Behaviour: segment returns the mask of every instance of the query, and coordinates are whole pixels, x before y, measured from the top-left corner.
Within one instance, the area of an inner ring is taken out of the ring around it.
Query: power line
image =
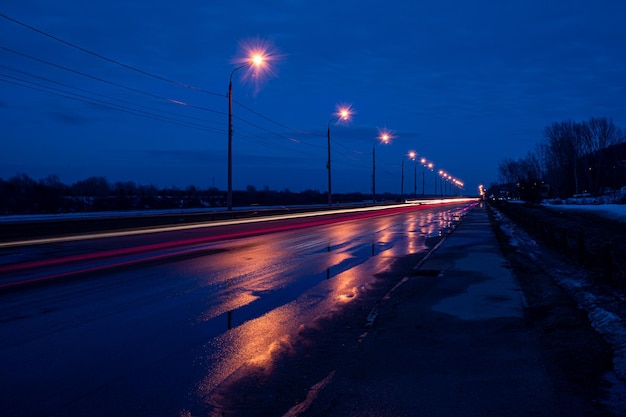
[[[295,129],[280,122],[274,120],[254,110],[240,102],[235,100],[232,101],[237,104],[246,110],[260,117],[277,125],[292,131],[296,133],[307,135],[323,137],[325,135],[317,134],[296,129]]]
[[[140,94],[175,104],[182,105],[193,108],[218,114],[226,115],[228,113],[194,105],[181,101],[161,96],[121,84],[95,76],[45,60],[2,46],[0,46],[1,49],[14,54],[51,66],[85,77],[95,80]]]
[[[170,79],[121,62],[75,44],[1,13],[0,17],[44,36],[110,63],[152,78],[181,87],[204,93],[221,97],[226,97],[226,95],[206,90]],[[25,85],[13,83],[14,84],[63,97],[103,105],[107,107],[137,115],[217,132],[224,133],[223,131],[140,110],[57,89],[39,84],[39,86],[47,89],[59,91],[64,94],[55,93]],[[94,76],[4,47],[0,46],[2,50],[89,78],[137,93],[168,102],[217,114],[226,115],[224,112],[190,104],[185,102],[165,97]],[[234,102],[247,111],[269,122],[304,136],[324,137],[324,135],[308,132],[293,128],[262,114],[240,102]],[[321,148],[321,145],[308,144],[294,138],[261,126],[243,118],[234,116],[239,120],[253,127],[281,138],[300,144]],[[27,75],[70,88],[118,101],[125,102],[125,100],[117,99],[41,77],[16,70]],[[344,156],[349,160],[360,161],[360,157],[355,157],[354,154],[360,155],[361,153],[346,147],[340,142],[332,141],[350,153],[350,156],[342,152],[336,152]],[[168,112],[179,117],[192,117]],[[129,103],[133,105],[153,110],[145,106]],[[37,84],[24,80],[19,80],[23,82]],[[9,76],[4,77],[15,78]]]
[[[123,63],[72,43],[39,29],[10,17],[4,14],[0,13],[0,17],[4,18],[12,22],[50,38],[98,58],[125,68],[153,78],[185,88],[212,95],[224,97],[225,95],[206,90],[169,79],[152,73],[129,65]]]
[[[122,99],[113,97],[71,85],[27,72],[0,64],[0,68],[1,68],[44,81],[57,85],[83,92],[96,96],[128,104],[133,106],[140,107],[155,112],[160,112],[174,116],[181,117],[202,122],[212,122],[208,120],[173,112],[157,109],[147,106],[135,103]],[[40,86],[48,88],[45,84]],[[25,80],[20,80],[24,82],[29,82]]]
[[[62,90],[30,81],[21,79],[0,73],[0,77],[3,77],[7,79],[0,78],[3,82],[61,97],[91,104],[101,105],[101,106],[115,110],[156,120],[164,121],[188,127],[220,133],[226,133],[217,129],[185,121],[177,120],[173,118],[155,114],[125,106],[120,105]]]
[[[224,97],[224,95],[179,82],[138,68],[121,62],[98,53],[61,38],[4,14],[0,12],[0,17],[61,43],[103,60],[150,77],[181,87],[217,96]],[[219,114],[226,114],[223,112],[217,111],[197,106],[193,106],[186,103],[155,95],[115,83],[96,77],[90,76],[79,71],[75,71],[65,67],[56,65],[9,49],[10,48],[2,48],[8,51],[51,65],[85,76],[95,79],[102,82],[106,82],[121,88],[125,88],[135,92],[147,94],[153,97],[169,101],[178,104],[213,112]],[[320,136],[312,133],[299,130],[286,125],[260,113],[237,101],[234,102],[246,110],[270,122],[299,134],[307,135]],[[266,129],[260,128],[274,134],[281,135]]]

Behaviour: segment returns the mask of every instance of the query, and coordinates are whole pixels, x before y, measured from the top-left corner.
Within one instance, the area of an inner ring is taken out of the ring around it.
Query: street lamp
[[[425,177],[426,163],[426,159],[424,158],[423,157],[420,161],[422,165],[423,169],[422,182],[422,198],[424,198],[425,194]]]
[[[235,72],[241,69],[248,67],[261,68],[265,63],[267,57],[264,52],[252,51],[251,52],[244,64],[240,65],[231,71],[230,76],[228,95],[229,106],[228,109],[228,176],[227,206],[228,211],[232,211],[232,136],[233,132],[232,123],[232,79]]]
[[[338,106],[336,112],[333,117],[329,120],[328,125],[327,133],[328,147],[328,157],[326,166],[328,171],[328,205],[332,207],[332,193],[331,170],[331,143],[330,126],[332,122],[343,121],[347,121],[353,113],[351,106]]]
[[[435,182],[436,180],[436,175],[434,173],[434,164],[432,163],[428,163],[428,169],[430,169],[433,174],[435,178]],[[434,194],[436,194],[436,182],[435,185]]]
[[[373,204],[375,204],[376,198],[376,177],[375,173],[376,169],[376,154],[375,156],[376,144],[379,143],[388,144],[393,137],[391,134],[391,132],[386,129],[381,129],[383,130],[379,130],[379,135],[373,143],[372,158],[373,163],[372,168],[372,188]]]
[[[439,171],[440,179],[440,192],[442,199],[444,195],[443,185],[444,187],[443,178],[445,174],[446,173],[442,170]]]
[[[402,158],[401,171],[401,201],[403,200],[404,196],[404,167],[405,157]],[[406,156],[411,160],[415,160],[417,154],[416,152],[412,150],[408,152]]]

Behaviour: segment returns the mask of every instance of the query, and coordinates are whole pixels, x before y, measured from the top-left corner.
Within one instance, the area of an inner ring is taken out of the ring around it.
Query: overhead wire
[[[0,78],[0,81],[11,84],[50,94],[61,97],[91,104],[100,105],[112,109],[157,120],[165,121],[188,127],[223,133],[217,129],[206,126],[202,126],[191,122],[178,120],[165,116],[159,115],[117,104],[71,92],[59,89],[49,86],[0,73],[0,77],[4,77],[5,79]]]
[[[149,110],[153,112],[159,112],[200,122],[212,122],[209,120],[200,118],[179,113],[171,112],[166,110],[158,109],[129,101],[124,99],[114,97],[79,87],[34,74],[4,65],[0,64],[0,68],[1,68],[43,81],[89,94],[107,99],[117,101]]]
[[[68,46],[95,57],[146,76],[184,88],[220,97],[228,97],[228,96],[176,81],[124,63],[80,46],[13,18],[0,12],[0,17]],[[166,101],[170,103],[226,116],[227,113],[201,106],[193,105],[184,101],[162,96],[92,75],[2,46],[0,46],[2,50],[85,77],[155,99]],[[15,84],[67,98],[82,101],[92,102],[122,111],[159,120],[169,121],[183,125],[225,134],[224,130],[199,125],[189,122],[174,119],[168,116],[164,116],[139,110],[61,90],[57,93],[22,84],[14,83]],[[238,101],[233,102],[248,112],[266,121],[304,137],[325,137],[323,135],[296,129],[267,116],[253,109]],[[234,116],[239,121],[278,138],[282,138],[294,143],[317,148],[323,148],[322,144],[311,144],[286,134],[269,129],[242,117]],[[341,142],[332,141],[349,153],[334,150],[348,160],[360,161],[359,156],[364,153],[345,147]],[[95,93],[52,80],[46,79],[46,81],[92,94],[99,95],[99,93]],[[259,135],[249,134],[248,139],[260,141]],[[125,101],[120,99],[100,95],[110,100]],[[168,112],[179,117],[191,118],[192,117]],[[149,107],[137,104],[129,103],[129,104],[150,109]],[[267,146],[273,146],[275,142],[270,143],[262,142]],[[51,87],[40,85],[40,87],[55,90]],[[196,119],[205,122],[203,119]]]
[[[225,112],[215,110],[200,106],[193,105],[182,101],[158,95],[132,87],[127,86],[113,81],[108,80],[92,75],[58,64],[26,54],[0,45],[0,49],[35,61],[41,63],[91,79],[133,92],[169,102],[173,104],[181,105],[213,113],[226,115]]]
[[[207,111],[218,114],[226,115],[224,111],[219,111],[200,106],[192,105],[183,101],[161,96],[98,77],[24,53],[0,45],[0,49],[48,65],[105,83],[137,93],[176,104]],[[55,36],[0,13],[0,16],[67,45],[105,60],[160,80],[169,82],[176,85],[207,93],[207,91],[168,79],[139,69],[109,58]],[[310,133],[295,129],[266,116],[241,103],[237,102],[241,107],[263,119],[300,134],[310,134]],[[273,135],[293,141],[299,142],[292,137],[270,130],[243,118],[236,117],[241,121]],[[214,95],[223,96],[215,93]]]
[[[83,47],[54,35],[7,15],[0,13],[0,17],[47,37],[83,52],[103,60],[133,71],[177,86],[212,95],[223,97],[228,95],[221,94],[184,83],[179,82],[124,63],[91,50]],[[295,129],[264,115],[257,111],[237,101],[233,101],[248,111],[266,120],[282,127],[301,134],[310,134],[312,133]]]
[[[116,60],[95,52],[53,35],[40,29],[34,27],[4,14],[0,12],[0,17],[1,17],[14,23],[45,36],[98,58],[125,68],[153,78],[182,87],[209,94],[219,96],[225,96],[221,94],[196,87],[163,77],[130,65],[125,64]]]

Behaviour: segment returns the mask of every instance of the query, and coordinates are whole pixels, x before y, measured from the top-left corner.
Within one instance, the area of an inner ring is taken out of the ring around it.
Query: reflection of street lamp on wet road
[[[373,149],[372,154],[373,158],[372,179],[372,187],[373,205],[376,201],[376,178],[375,174],[376,166],[376,157],[375,152],[377,143],[382,143],[387,144],[392,138],[391,133],[385,129],[379,131],[379,135],[373,145]]]
[[[347,121],[351,117],[352,111],[350,106],[346,106],[342,107],[338,107],[337,111],[333,117],[329,120],[328,125],[327,133],[328,147],[328,157],[326,166],[328,171],[328,205],[331,206],[332,204],[332,193],[331,170],[331,145],[330,126],[332,122],[341,121]]]
[[[232,79],[235,72],[241,69],[248,67],[261,68],[265,63],[266,55],[262,52],[252,52],[245,63],[232,70],[230,77],[228,96],[229,103],[228,116],[228,174],[227,209],[232,211],[232,135],[233,131],[232,124]]]

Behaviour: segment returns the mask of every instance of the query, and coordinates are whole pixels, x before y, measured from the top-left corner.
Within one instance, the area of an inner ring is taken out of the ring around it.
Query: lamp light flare
[[[275,76],[272,65],[272,62],[280,59],[280,55],[275,52],[270,42],[259,38],[239,42],[240,49],[239,58],[234,59],[232,62],[246,68],[241,80],[248,81],[252,81],[258,84],[269,76]]]
[[[378,138],[380,142],[386,144],[390,143],[391,140],[395,138],[392,131],[391,131],[386,128],[382,129],[378,129]]]
[[[412,150],[407,153],[409,154],[407,154],[410,159],[414,160],[416,158],[417,154],[415,151]]]
[[[341,104],[343,105],[337,105],[334,115],[338,122],[346,122],[350,120],[352,116],[355,112],[352,107],[351,105]]]
[[[251,57],[252,65],[259,66],[263,64],[264,60],[263,54],[257,53]]]

